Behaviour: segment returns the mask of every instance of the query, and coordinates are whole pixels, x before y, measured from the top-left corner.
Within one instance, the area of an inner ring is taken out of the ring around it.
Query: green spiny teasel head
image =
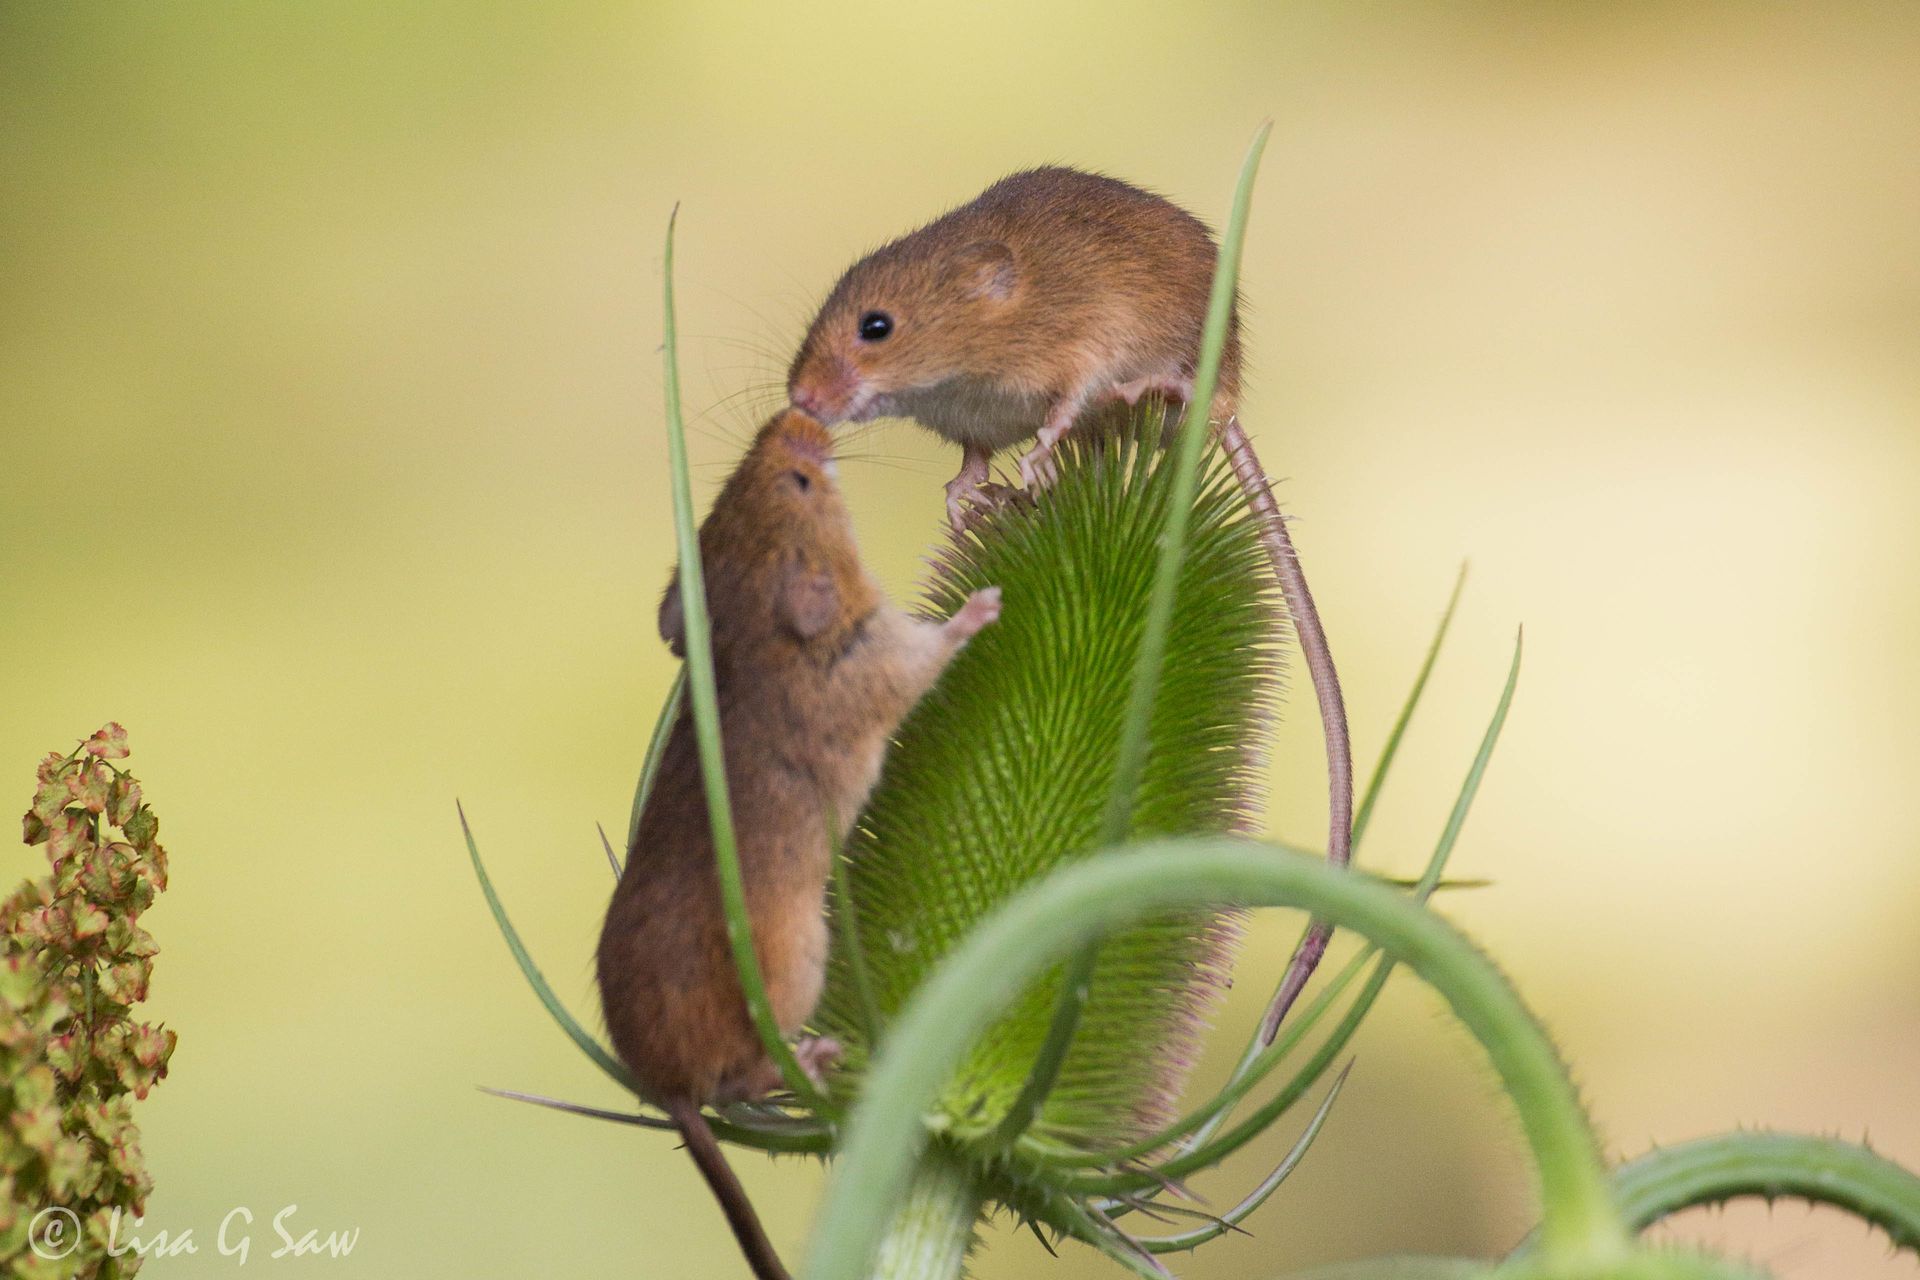
[[[942,554],[927,607],[945,613],[979,586],[1000,585],[1006,605],[1002,620],[972,643],[908,720],[848,849],[847,885],[858,928],[840,923],[818,1022],[848,1048],[841,1081],[852,1092],[872,1049],[850,940],[855,937],[882,1027],[945,954],[1002,900],[1097,846],[1173,480],[1173,453],[1159,448],[1161,417],[1143,414],[1118,435],[1071,436],[1062,446],[1060,479],[1036,504],[1005,507]],[[1242,493],[1218,455],[1210,456],[1197,494],[1151,733],[1152,748],[1132,811],[1132,831],[1141,836],[1244,831],[1258,808],[1264,732],[1275,714],[1284,633],[1268,567]],[[1136,926],[1104,943],[1074,1046],[1035,1126],[1042,1137],[1099,1147],[1138,1136],[1168,1119],[1208,1011],[1225,978],[1239,928],[1235,913],[1169,915]],[[1018,1094],[1044,1037],[1059,985],[1057,972],[1031,987],[977,1047],[943,1098],[939,1115],[956,1138],[988,1133]]]

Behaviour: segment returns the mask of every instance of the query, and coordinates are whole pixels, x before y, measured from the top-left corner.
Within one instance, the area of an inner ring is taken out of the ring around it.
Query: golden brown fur
[[[1191,381],[1218,248],[1205,224],[1171,202],[1123,181],[1060,166],[1020,172],[997,182],[975,199],[867,255],[841,276],[806,335],[788,376],[796,404],[831,421],[895,414],[914,418],[951,439],[996,451],[1035,433],[1063,400],[1079,411],[1094,406],[1104,393],[1139,380]],[[1239,342],[1235,331],[1226,346],[1215,411],[1230,415],[1238,397]],[[860,340],[858,319],[872,310],[892,315],[896,330],[881,343]]]
[[[866,803],[892,733],[968,638],[998,615],[998,591],[980,591],[946,623],[914,619],[890,603],[863,568],[833,473],[830,433],[812,418],[787,410],[768,423],[722,490],[700,534],[728,789],[754,942],[775,1019],[788,1037],[800,1031],[819,998],[828,945],[823,909],[831,855]],[[597,967],[607,1027],[617,1053],[648,1097],[666,1107],[686,1135],[760,1275],[783,1275],[698,1113],[698,1104],[756,1097],[779,1082],[747,1014],[725,930],[705,794],[690,713],[683,713],[671,731],[600,938]],[[684,646],[677,581],[661,604],[661,633],[678,652]],[[831,1043],[803,1045],[802,1059],[812,1067],[831,1057]]]

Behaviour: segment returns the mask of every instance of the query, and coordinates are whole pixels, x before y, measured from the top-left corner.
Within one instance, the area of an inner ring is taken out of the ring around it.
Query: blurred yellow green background
[[[0,2],[0,783],[24,809],[37,756],[121,719],[174,861],[174,885],[146,919],[162,945],[151,1009],[182,1035],[172,1075],[140,1109],[157,1186],[148,1225],[196,1232],[202,1252],[152,1264],[155,1276],[230,1275],[210,1237],[233,1206],[255,1212],[253,1267],[336,1276],[737,1275],[731,1241],[686,1160],[665,1139],[485,1098],[479,1083],[620,1103],[538,1009],[485,916],[453,819],[460,796],[528,940],[563,996],[591,1013],[590,948],[610,884],[592,824],[618,829],[670,666],[650,623],[670,553],[658,366],[661,231],[679,202],[683,357],[702,498],[770,403],[811,306],[851,258],[1022,165],[1065,160],[1156,186],[1218,223],[1252,128],[1274,119],[1245,265],[1251,431],[1276,476],[1344,671],[1362,761],[1376,753],[1462,557],[1473,565],[1461,618],[1369,845],[1375,866],[1406,871],[1425,856],[1494,699],[1517,623],[1528,659],[1515,712],[1454,867],[1497,884],[1444,903],[1503,963],[1561,1040],[1615,1152],[1758,1122],[1858,1137],[1920,1165],[1920,27],[1915,4],[1044,4],[88,4]],[[1315,1153],[1251,1226],[1179,1266],[1186,1277],[1254,1277],[1384,1250],[1500,1252],[1532,1219],[1522,1151],[1487,1069],[1429,995],[1399,981],[1361,1039],[1357,1072]],[[869,433],[843,469],[870,560],[900,594],[913,590],[957,458],[915,426]],[[1693,1215],[1674,1231],[1810,1279],[1920,1275],[1854,1223],[1787,1206]],[[1302,676],[1272,764],[1271,831],[1311,843],[1324,822],[1318,731]],[[737,1157],[781,1245],[797,1253],[822,1183],[814,1167]],[[1002,1223],[974,1264],[987,1280],[1112,1274],[1085,1249],[1054,1260]],[[1245,1028],[1296,930],[1263,918],[1216,1048]],[[299,1227],[361,1229],[350,1259],[271,1262],[271,1215],[293,1203]],[[1202,1190],[1226,1198],[1292,1141],[1285,1131]]]

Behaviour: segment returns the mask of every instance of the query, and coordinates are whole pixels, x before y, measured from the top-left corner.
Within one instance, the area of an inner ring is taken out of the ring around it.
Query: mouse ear
[[[677,569],[671,576],[659,607],[658,616],[658,627],[662,639],[676,657],[685,658],[685,638],[684,617]]]
[[[840,608],[839,592],[830,574],[823,569],[795,559],[785,566],[779,583],[776,610],[779,621],[803,641],[817,637],[832,624]]]
[[[1013,295],[1019,283],[1019,273],[1013,249],[1002,241],[980,241],[969,244],[957,252],[956,279],[966,297],[1004,301]]]

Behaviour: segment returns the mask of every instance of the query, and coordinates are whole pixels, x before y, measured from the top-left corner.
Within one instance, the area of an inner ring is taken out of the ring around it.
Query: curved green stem
[[[699,546],[695,526],[677,369],[677,349],[673,281],[673,223],[670,219],[665,241],[664,328],[664,372],[669,463],[685,641],[687,676],[728,939],[749,1013],[770,1059],[776,1064],[787,1087],[803,1106],[825,1115],[830,1104],[800,1066],[774,1018],[753,942],[728,795]]]
[[[629,829],[625,850],[630,852],[638,837],[640,822],[667,741],[684,705],[687,681],[687,667],[682,663],[654,727],[638,781],[630,815]]]
[[[833,898],[832,918],[839,930],[838,944],[851,973],[861,1021],[860,1028],[871,1052],[877,1048],[882,1026],[878,1000],[873,985],[862,940],[850,877],[847,873],[847,859],[843,851],[836,849],[831,859]]]
[[[1687,1208],[1752,1196],[1768,1198],[1790,1197],[1844,1209],[1885,1232],[1896,1247],[1920,1255],[1920,1177],[1860,1145],[1814,1136],[1739,1131],[1650,1152],[1620,1167],[1614,1174],[1615,1194],[1630,1227],[1638,1231]]]
[[[1097,842],[1104,845],[1118,844],[1129,835],[1135,799],[1148,754],[1150,728],[1158,693],[1203,451],[1209,435],[1208,420],[1236,298],[1238,273],[1255,176],[1272,125],[1260,126],[1243,161],[1229,219],[1220,244],[1192,390],[1177,437],[1175,470],[1152,588],[1119,739],[1114,772]],[[1025,1083],[995,1132],[996,1142],[1010,1148],[1033,1122],[1058,1079],[1087,1001],[1098,954],[1097,943],[1091,943],[1069,960],[1049,1027]]]
[[[1468,566],[1463,562],[1444,610],[1415,679],[1387,737],[1356,814],[1350,840],[1350,854],[1357,856],[1370,823],[1371,814],[1393,765],[1443,645],[1464,588]],[[1255,1070],[1277,1034],[1281,1019],[1288,1013],[1287,984],[1283,978],[1225,1086],[1230,1089]],[[1229,1107],[1216,1110],[1184,1143],[1188,1152],[1208,1145],[1230,1114]],[[1323,992],[1291,1026],[1285,1040],[1295,1040],[1312,1028],[1330,1005]],[[1451,847],[1443,843],[1418,881],[1407,887],[1436,883]],[[1356,1005],[1357,1017],[1350,1016],[1342,1025],[1350,1037],[1373,1002],[1369,996]],[[1455,804],[1471,804],[1478,782],[1472,779]],[[1314,927],[1309,922],[1291,954],[1301,954]],[[1369,989],[1375,996],[1385,983],[1385,970]],[[1503,716],[1496,714],[1495,735]],[[1509,673],[1509,699],[1514,676]],[[1310,1081],[1297,1081],[1303,1091]],[[1344,983],[1345,972],[1335,981]],[[1342,1037],[1334,1050],[1344,1046]]]
[[[1062,1187],[1077,1194],[1116,1195],[1150,1190],[1165,1179],[1179,1179],[1214,1166],[1262,1135],[1324,1075],[1355,1034],[1393,971],[1392,959],[1379,960],[1365,986],[1335,1028],[1287,1083],[1222,1137],[1208,1136],[1149,1172],[1122,1171],[1117,1173],[1061,1174],[1057,1180]]]
[[[1462,562],[1448,601],[1410,691],[1390,731],[1377,764],[1353,818],[1348,843],[1348,858],[1351,862],[1358,852],[1371,820],[1371,816],[1442,647],[1465,584],[1468,565]],[[1290,963],[1262,1019],[1256,1044],[1271,1043],[1305,985],[1305,974],[1297,977],[1295,965]],[[1321,927],[1317,921],[1308,921],[1292,954],[1296,957],[1307,955]]]
[[[1166,1176],[1180,1177],[1218,1162],[1262,1133],[1329,1068],[1362,1023],[1390,977],[1395,963],[1391,957],[1382,960],[1335,1030],[1283,1090],[1224,1137],[1213,1141],[1211,1131],[1159,1172]],[[1472,807],[1511,708],[1523,657],[1523,635],[1518,633],[1503,689],[1431,858],[1412,892],[1413,901],[1424,904],[1438,884]]]
[[[521,973],[551,1017],[592,1062],[625,1090],[638,1096],[638,1087],[629,1072],[575,1019],[550,986],[513,925],[483,863],[462,806],[455,803],[471,862],[493,917]],[[831,1135],[824,1127],[795,1125],[769,1129],[716,1116],[709,1118],[716,1138],[766,1151],[804,1151],[824,1154],[831,1147]],[[571,1104],[552,1104],[564,1109],[580,1110]],[[528,1096],[522,1100],[547,1101]]]
[[[825,1157],[831,1152],[831,1138],[825,1131],[801,1121],[792,1121],[776,1127],[740,1125],[718,1114],[709,1114],[708,1122],[717,1138],[771,1154],[807,1154]],[[579,1116],[667,1132],[679,1132],[673,1122],[661,1116],[611,1111],[522,1091],[480,1086],[481,1091],[495,1097],[526,1103]]]
[[[679,1128],[668,1118],[640,1113],[626,1113],[574,1103],[524,1091],[504,1089],[483,1085],[478,1087],[480,1091],[491,1096],[524,1103],[569,1114],[664,1132],[677,1133]]]
[[[1229,1109],[1323,1014],[1337,988],[1323,991],[1301,1020],[1294,1022],[1270,1047],[1255,1053],[1261,1042],[1260,1033],[1221,1094],[1206,1109],[1212,1111],[1182,1152],[1158,1171],[1164,1176],[1178,1177],[1218,1162],[1264,1131],[1326,1071],[1358,1029],[1391,975],[1393,961],[1383,960],[1337,1027],[1290,1082],[1224,1138],[1213,1140]],[[1500,697],[1429,862],[1413,887],[1413,900],[1424,904],[1439,883],[1468,816],[1510,711],[1523,658],[1523,635],[1517,634],[1514,651]],[[1123,1191],[1144,1185],[1143,1174],[1106,1174],[1075,1184],[1084,1190]],[[1365,952],[1336,981],[1344,986],[1350,972],[1366,959]],[[1391,759],[1388,755],[1374,775],[1377,783]],[[1417,686],[1409,706],[1419,697]],[[1428,656],[1437,651],[1439,636]]]
[[[1243,1071],[1237,1071],[1210,1100],[1149,1136],[1112,1149],[1083,1153],[1035,1155],[1040,1163],[1057,1168],[1108,1168],[1146,1157],[1210,1125],[1259,1085],[1279,1062],[1297,1048],[1312,1028],[1373,958],[1373,948],[1353,957],[1320,993],[1304,1018],[1288,1025],[1273,1044],[1263,1047]],[[1296,1093],[1289,1091],[1291,1101],[1305,1091],[1305,1085]]]
[[[1630,1238],[1611,1196],[1595,1138],[1554,1047],[1498,971],[1453,927],[1393,891],[1297,850],[1217,838],[1156,841],[1105,853],[1064,869],[1010,901],[985,921],[936,971],[897,1021],[850,1123],[841,1167],[831,1186],[805,1271],[810,1280],[854,1280],[862,1274],[927,1134],[921,1117],[979,1032],[1047,965],[1104,933],[1154,911],[1230,903],[1301,908],[1364,935],[1432,985],[1486,1050],[1517,1110],[1535,1159],[1545,1204],[1541,1249],[1557,1265],[1598,1267],[1627,1254]]]
[[[1012,1147],[1029,1128],[1057,1082],[1090,992],[1091,980],[1098,958],[1098,943],[1090,943],[1070,958],[1045,1036],[1020,1091],[997,1127],[993,1140],[1003,1148]]]
[[[1306,1272],[1289,1273],[1283,1280],[1485,1280],[1486,1263],[1471,1259],[1406,1256],[1336,1264]]]
[[[462,805],[457,800],[456,809],[472,865],[486,901],[516,963],[543,1006],[574,1043],[606,1074],[630,1093],[638,1093],[637,1085],[628,1071],[571,1015],[544,977],[512,924],[484,866]]]
[[[1415,679],[1390,731],[1367,787],[1355,812],[1351,838],[1352,848],[1357,854],[1370,823],[1371,816],[1413,716],[1421,700],[1451,624],[1466,582],[1468,566],[1464,561],[1458,570],[1455,583]]]
[[[1279,1165],[1236,1205],[1212,1221],[1183,1233],[1164,1236],[1140,1238],[1141,1246],[1155,1254],[1190,1251],[1230,1231],[1234,1230],[1262,1205],[1290,1175],[1311,1148],[1332,1109],[1351,1068],[1351,1061],[1337,1078],[1301,1135]]]
[[[1242,163],[1229,219],[1221,238],[1192,391],[1177,436],[1175,470],[1150,599],[1116,755],[1116,766],[1102,826],[1105,844],[1124,839],[1129,829],[1134,801],[1148,753],[1150,727],[1158,691],[1203,452],[1209,437],[1208,422],[1235,303],[1239,267],[1255,177],[1272,126],[1269,121],[1259,128]]]

